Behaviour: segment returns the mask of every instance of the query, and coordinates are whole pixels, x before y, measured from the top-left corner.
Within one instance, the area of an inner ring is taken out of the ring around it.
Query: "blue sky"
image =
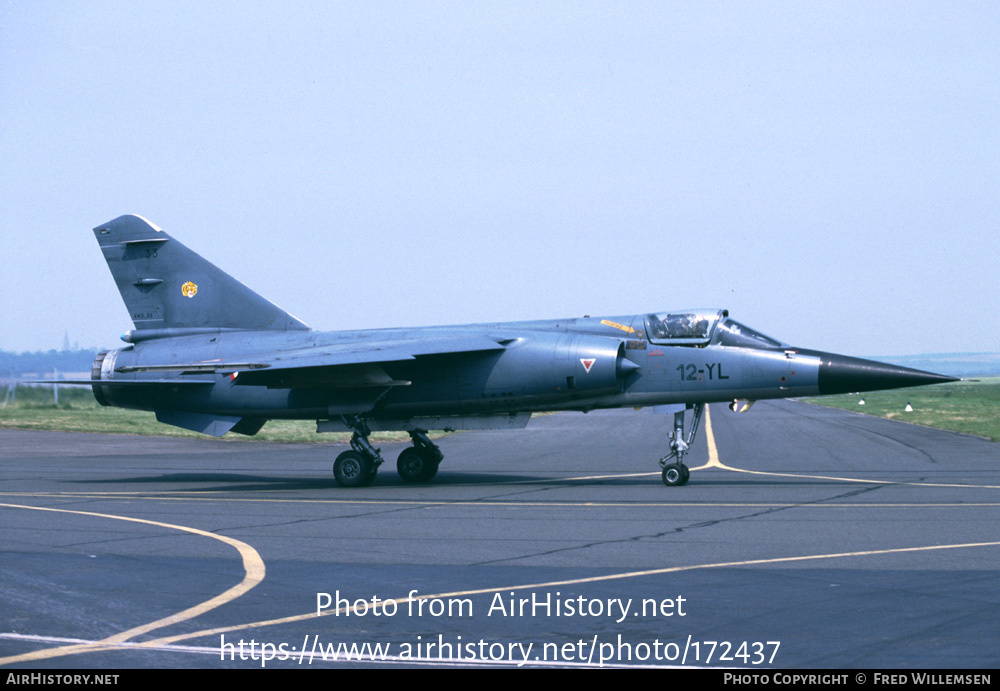
[[[726,307],[739,320],[791,343],[855,355],[997,350],[1000,197],[1000,5],[993,3],[290,3],[4,2],[0,2],[0,212],[0,349],[35,350],[61,346],[64,332],[83,346],[115,346],[130,323],[90,229],[124,213],[139,213],[313,327],[327,330],[637,313],[698,306]]]

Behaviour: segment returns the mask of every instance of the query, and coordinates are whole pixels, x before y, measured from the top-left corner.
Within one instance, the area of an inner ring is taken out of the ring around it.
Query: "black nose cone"
[[[864,359],[823,352],[812,351],[807,354],[821,357],[821,362],[818,373],[818,386],[820,395],[893,389],[956,381],[957,378]],[[806,355],[807,351],[798,351]]]

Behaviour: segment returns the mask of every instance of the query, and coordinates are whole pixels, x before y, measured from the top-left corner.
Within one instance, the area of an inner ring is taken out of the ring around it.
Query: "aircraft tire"
[[[431,481],[436,475],[443,457],[439,451],[428,449],[421,449],[420,452],[425,461],[426,467],[423,477],[423,481]]]
[[[438,471],[439,466],[439,462],[429,462],[428,466],[422,476],[422,481],[426,482],[432,480],[436,475]]]
[[[370,485],[378,470],[360,454],[354,451],[345,451],[336,457],[333,467],[334,478],[341,487],[361,487]]]
[[[431,462],[421,454],[419,450],[414,447],[408,447],[401,452],[397,460],[397,471],[400,477],[406,482],[425,482],[433,478],[437,471],[437,464]]]
[[[378,472],[378,466],[372,463],[371,462],[369,471],[366,475],[363,482],[357,486],[363,487],[367,487],[373,484],[377,476]]]
[[[667,486],[681,486],[685,484],[689,478],[689,473],[685,475],[686,468],[680,464],[669,464],[663,468],[661,475],[663,483]]]
[[[682,465],[683,472],[684,476],[680,486],[686,485],[690,479],[690,471],[687,466]]]

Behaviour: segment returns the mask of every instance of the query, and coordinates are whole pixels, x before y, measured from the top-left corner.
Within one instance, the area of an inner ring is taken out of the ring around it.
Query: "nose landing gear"
[[[662,470],[661,477],[666,486],[683,486],[690,480],[690,471],[683,461],[684,456],[689,450],[690,446],[694,441],[705,405],[704,403],[693,404],[694,415],[686,439],[684,433],[684,426],[685,410],[674,412],[674,429],[670,434],[670,453],[659,460],[659,464]]]

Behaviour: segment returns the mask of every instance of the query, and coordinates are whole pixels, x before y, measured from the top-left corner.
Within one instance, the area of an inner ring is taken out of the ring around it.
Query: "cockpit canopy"
[[[650,314],[646,318],[646,329],[649,342],[660,345],[706,345],[710,343],[729,346],[758,348],[765,349],[785,347],[783,343],[748,327],[728,317],[728,310],[708,309],[694,309],[675,312]]]
[[[715,338],[713,342],[721,345],[765,349],[776,349],[789,347],[787,345],[775,339],[765,335],[734,320],[727,318],[720,323],[716,330]]]
[[[691,345],[708,343],[722,314],[722,310],[689,310],[677,312],[650,314],[646,316],[646,327],[648,339],[651,343],[667,345],[673,344],[684,345]]]

